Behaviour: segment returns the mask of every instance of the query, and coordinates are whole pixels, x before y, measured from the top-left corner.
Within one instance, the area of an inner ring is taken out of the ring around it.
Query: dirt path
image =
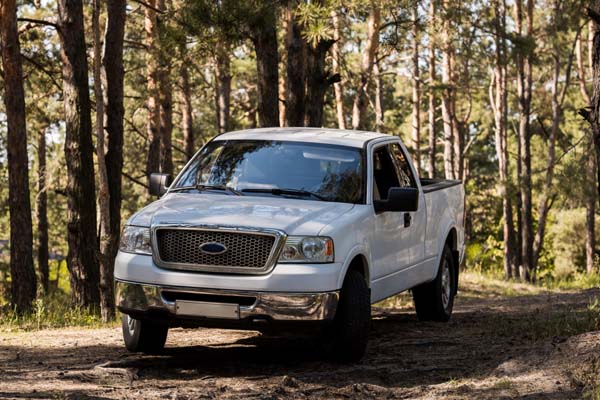
[[[0,332],[0,398],[169,399],[224,398],[228,399],[339,398],[473,398],[492,399],[517,397],[555,399],[582,398],[587,390],[583,385],[596,377],[600,356],[600,332],[569,336],[571,332],[581,332],[592,314],[588,310],[590,302],[600,297],[600,289],[569,293],[545,293],[503,298],[499,296],[481,296],[486,291],[471,284],[458,298],[453,319],[449,324],[419,323],[410,308],[376,309],[368,355],[359,365],[341,365],[327,362],[308,339],[263,337],[253,332],[173,329],[169,334],[166,355],[155,357],[128,354],[122,345],[120,330],[116,328],[51,330],[23,333]]]

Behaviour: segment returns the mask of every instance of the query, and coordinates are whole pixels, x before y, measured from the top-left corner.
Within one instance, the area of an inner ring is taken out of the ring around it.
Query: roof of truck
[[[243,130],[230,132],[219,135],[213,140],[275,140],[331,144],[362,148],[367,141],[380,138],[392,138],[393,136],[385,134],[365,131],[318,128],[302,128],[264,128]]]

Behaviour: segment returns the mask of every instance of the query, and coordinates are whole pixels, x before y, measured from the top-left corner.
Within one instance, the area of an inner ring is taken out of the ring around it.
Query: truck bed
[[[424,193],[428,193],[440,190],[461,184],[462,182],[459,180],[437,179],[420,178],[421,185]]]

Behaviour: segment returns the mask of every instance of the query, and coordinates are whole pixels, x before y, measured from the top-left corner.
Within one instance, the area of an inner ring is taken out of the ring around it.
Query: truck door
[[[404,225],[405,231],[409,232],[407,235],[406,242],[402,243],[409,248],[410,258],[410,265],[414,265],[419,263],[424,260],[425,237],[426,229],[426,206],[423,191],[419,189],[419,200],[417,212],[403,213]],[[401,186],[418,188],[416,176],[416,171],[413,170],[405,155],[405,151],[399,143],[394,143],[389,146],[393,157]]]
[[[404,227],[404,212],[381,212],[375,214],[375,219],[373,235],[371,242],[372,249],[371,253],[373,265],[373,279],[381,278],[410,266],[410,259],[409,230]],[[401,185],[389,144],[385,144],[373,149],[372,169],[373,173],[372,196],[373,200],[383,200],[387,198],[389,189],[393,187],[400,187]]]

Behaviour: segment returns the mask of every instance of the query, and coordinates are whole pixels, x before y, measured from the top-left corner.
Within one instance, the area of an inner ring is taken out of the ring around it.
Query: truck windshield
[[[334,145],[278,141],[254,140],[231,140],[229,141],[214,141],[205,146],[182,173],[172,190],[194,189],[207,191],[218,190],[223,193],[241,195],[290,197],[311,200],[352,203],[361,203],[363,198],[363,172],[362,149]]]

